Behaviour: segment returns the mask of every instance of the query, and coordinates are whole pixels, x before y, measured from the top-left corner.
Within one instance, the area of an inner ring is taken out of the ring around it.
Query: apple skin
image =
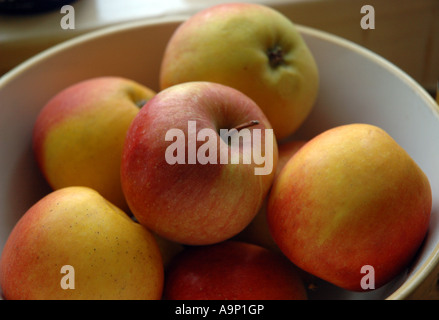
[[[178,243],[170,241],[153,233],[153,235],[159,248],[161,255],[164,268],[165,269],[169,266],[170,262],[178,253],[184,250],[184,246]]]
[[[313,107],[318,93],[319,81],[318,69],[313,56],[294,24],[287,18],[277,11],[264,5],[245,3],[228,3],[210,7],[195,14],[178,27],[169,41],[163,56],[160,73],[160,85],[161,89],[180,83],[190,81],[208,81],[220,83],[237,89],[253,99],[261,108],[273,127],[275,135],[279,140],[291,135],[305,120]],[[279,65],[271,65],[276,63],[279,58]],[[282,50],[276,53],[276,48]]]
[[[373,266],[375,289],[387,283],[402,271],[409,263],[422,243],[428,229],[432,202],[431,188],[427,177],[403,148],[383,130],[373,125],[356,123],[332,128],[316,136],[300,149],[284,167],[274,184],[270,193],[267,218],[271,234],[281,250],[292,262],[305,271],[342,288],[354,291],[363,291],[360,280],[367,275],[361,272],[361,268],[366,265]]]
[[[262,150],[265,146],[264,129],[271,129],[270,124],[261,110],[251,99],[235,89],[215,83],[203,82],[189,82],[171,87],[160,92],[142,109],[133,121],[127,135],[123,152],[121,170],[121,178],[123,190],[131,211],[139,222],[158,235],[172,241],[189,245],[206,245],[222,241],[232,237],[244,229],[256,215],[273,181],[278,155],[276,136],[272,136],[272,150],[264,150],[273,156],[273,168],[269,175],[255,175],[254,169],[257,165],[253,162],[249,164],[219,164],[169,164],[165,157],[166,150],[172,142],[165,141],[166,132],[171,129],[181,129],[188,138],[188,121],[196,120],[198,132],[204,128],[209,128],[217,132],[221,129],[230,129],[252,120],[258,120],[259,124],[248,129],[262,129]],[[218,134],[218,158],[220,154],[219,144],[224,143]],[[197,150],[201,143],[197,141]]]
[[[291,141],[286,141],[278,145],[278,164],[277,169],[275,175],[275,180],[285,165],[307,142],[306,140],[289,140]]]
[[[48,183],[54,190],[69,186],[87,186],[96,190],[111,202],[126,212],[128,207],[124,198],[120,182],[120,166],[122,149],[125,136],[129,126],[142,105],[155,95],[154,91],[138,83],[128,79],[117,77],[98,77],[79,82],[63,90],[56,95],[44,106],[35,122],[33,134],[33,149],[39,166]]]
[[[268,194],[261,208],[256,216],[248,226],[234,238],[235,240],[247,242],[262,246],[271,250],[278,251],[279,249],[270,232],[267,221],[267,204],[269,196]],[[275,181],[281,170],[290,159],[302,146],[306,144],[306,140],[289,140],[291,141],[286,141],[278,145],[278,161],[274,181]]]
[[[265,248],[252,244],[230,240],[221,243],[208,246],[191,247],[184,250],[173,260],[166,274],[163,299],[170,300],[307,300],[307,293],[303,283],[298,275],[294,266],[284,257]]]
[[[117,299],[160,299],[162,295],[164,276],[161,254],[153,236],[147,229],[135,222],[125,213],[109,202],[95,191],[86,187],[67,187],[52,192],[33,205],[18,222],[7,239],[0,261],[0,284],[5,298],[12,300],[24,300]],[[62,265],[71,265],[75,272],[75,289],[62,289],[60,283],[63,276],[60,272]]]

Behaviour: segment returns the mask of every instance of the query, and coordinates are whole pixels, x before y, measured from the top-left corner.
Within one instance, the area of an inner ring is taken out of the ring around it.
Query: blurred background
[[[240,1],[265,4],[274,7],[286,15],[295,23],[323,30],[353,41],[379,54],[402,69],[423,86],[430,94],[435,94],[439,75],[439,0],[257,0],[252,1]],[[188,16],[204,8],[220,3],[238,1],[197,0],[16,0],[0,0],[0,76],[30,57],[58,43],[90,31],[126,22],[150,19],[158,20],[173,16]],[[361,8],[366,5],[372,6],[374,10],[375,29],[363,29],[359,23],[366,14],[361,12]],[[63,28],[61,21],[70,12],[60,10],[63,5],[71,5],[74,9],[74,29]]]

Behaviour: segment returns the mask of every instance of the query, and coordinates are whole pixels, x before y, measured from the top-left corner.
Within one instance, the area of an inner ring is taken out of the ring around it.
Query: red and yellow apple
[[[390,281],[406,267],[420,247],[428,229],[432,202],[431,188],[427,177],[411,157],[390,135],[380,128],[367,124],[350,124],[333,128],[316,136],[300,149],[287,163],[274,183],[270,193],[267,216],[270,230],[277,245],[292,262],[305,271],[345,289],[357,291],[371,288],[362,282],[364,277],[374,275],[369,284],[373,283],[373,288],[378,288]]]
[[[267,195],[261,208],[256,216],[248,226],[234,238],[235,240],[247,242],[262,246],[271,250],[277,251],[279,249],[272,236],[268,227],[266,214],[268,195]],[[278,145],[278,162],[274,179],[273,181],[275,181],[281,170],[290,159],[307,141],[302,140],[289,140]]]
[[[122,155],[121,180],[124,193],[131,211],[139,222],[158,235],[175,242],[192,245],[204,245],[223,241],[235,235],[244,229],[254,217],[260,208],[273,180],[278,156],[277,143],[269,122],[258,106],[249,98],[235,89],[215,83],[205,82],[188,82],[171,87],[160,92],[138,113],[128,131]],[[237,148],[227,143],[242,135],[251,138],[252,143],[242,143]],[[226,142],[222,131],[233,133]],[[255,155],[262,155],[263,161],[256,161]]]
[[[169,41],[163,57],[160,73],[160,83],[161,89],[183,82],[194,81],[208,81],[220,83],[237,89],[253,99],[263,111],[272,125],[277,138],[282,139],[292,134],[303,122],[311,111],[317,97],[319,77],[317,67],[313,56],[304,40],[292,22],[278,11],[260,4],[238,3],[228,3],[210,7],[193,15],[176,30]]]
[[[77,83],[61,91],[48,102],[41,111],[35,123],[33,134],[33,146],[37,161],[50,186],[55,190],[69,186],[87,186],[96,190],[111,202],[118,206],[124,211],[128,210],[120,184],[120,163],[123,144],[126,132],[133,119],[145,102],[154,96],[154,92],[148,88],[138,83],[128,79],[117,77],[99,77]]]
[[[286,258],[279,254],[262,247],[252,244],[234,241],[226,241],[221,243],[208,246],[191,247],[184,250],[172,260],[166,275],[164,290],[164,299],[171,300],[307,300],[307,292],[295,268]]]
[[[5,298],[10,300],[105,299],[160,299],[163,291],[164,272],[161,255],[154,237],[147,229],[135,222],[125,213],[105,199],[94,190],[86,187],[67,187],[52,192],[33,205],[18,222],[8,237],[0,259],[0,284]],[[62,281],[64,276],[69,276],[68,287],[62,287]],[[64,274],[64,266],[71,268],[72,274]]]

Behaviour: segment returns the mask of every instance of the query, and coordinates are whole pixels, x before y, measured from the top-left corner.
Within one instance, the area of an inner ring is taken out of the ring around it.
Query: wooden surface
[[[265,0],[253,0],[252,2],[267,4],[280,10],[296,23],[326,31],[353,41],[381,55],[405,71],[430,92],[435,89],[436,83],[439,78],[439,1],[435,0]],[[217,0],[171,0],[167,1],[151,0],[131,0],[127,1],[111,0],[78,0],[73,3],[75,10],[76,30],[64,30],[59,26],[62,14],[58,11],[31,17],[0,17],[0,74],[4,73],[26,59],[55,44],[75,36],[92,30],[127,21],[154,18],[167,15],[186,15],[223,1]],[[360,20],[365,15],[360,12],[365,3],[374,7],[375,15],[375,30],[363,30],[360,25]]]

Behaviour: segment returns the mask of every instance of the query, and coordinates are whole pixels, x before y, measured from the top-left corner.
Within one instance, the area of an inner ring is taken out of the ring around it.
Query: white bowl
[[[310,298],[351,299],[389,299],[428,298],[436,288],[439,257],[439,115],[435,101],[412,79],[396,67],[377,55],[348,41],[323,32],[299,26],[301,32],[317,60],[321,78],[321,85],[317,103],[312,113],[296,135],[301,138],[310,138],[328,128],[343,124],[357,122],[369,123],[382,127],[411,155],[429,177],[433,194],[433,205],[431,223],[428,235],[417,257],[411,266],[395,280],[380,289],[365,293],[355,293],[339,289],[324,282],[320,283],[317,290],[310,293]],[[130,24],[114,27],[84,35],[56,46],[30,59],[2,77],[0,83],[0,248],[3,248],[9,234],[15,224],[24,212],[50,190],[41,175],[34,160],[31,148],[31,134],[34,122],[39,111],[48,99],[65,87],[81,80],[97,76],[110,75],[124,76],[140,82],[158,91],[158,75],[162,54],[169,37],[184,18],[179,17]]]

